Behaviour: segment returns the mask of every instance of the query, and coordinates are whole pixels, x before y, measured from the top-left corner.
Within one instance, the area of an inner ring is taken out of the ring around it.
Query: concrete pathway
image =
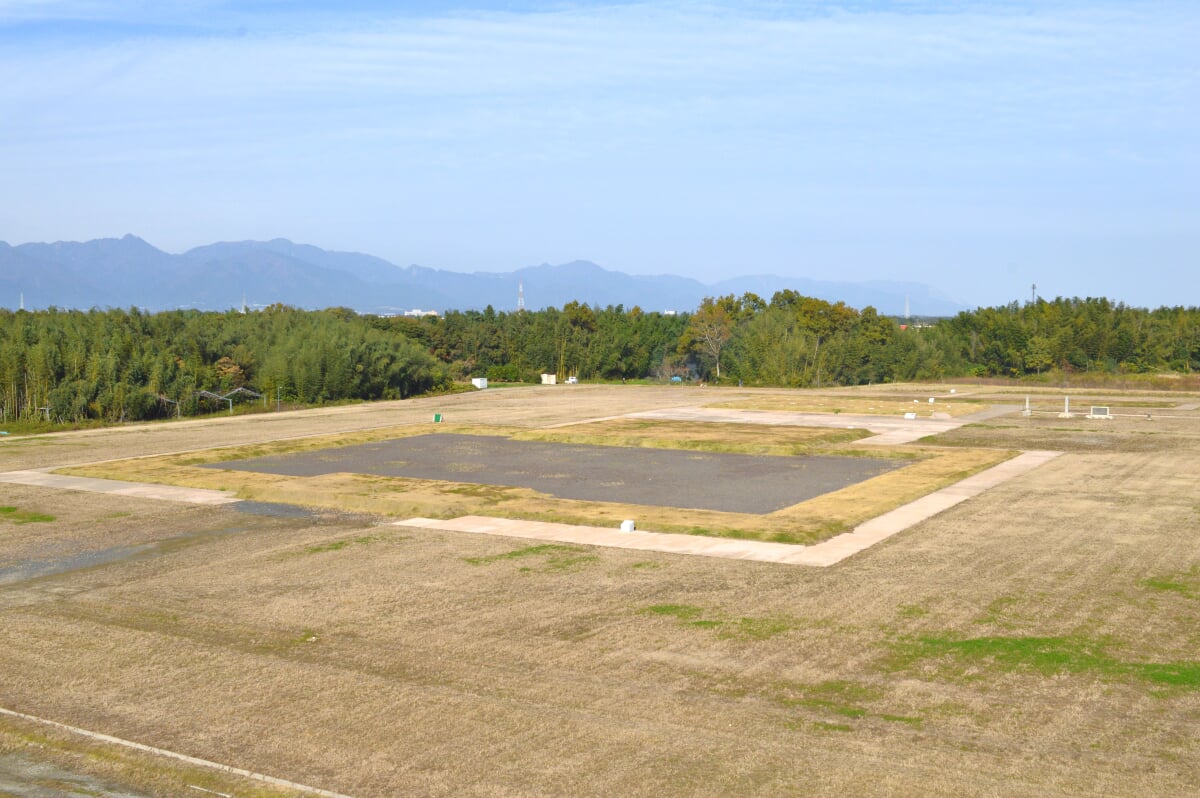
[[[59,489],[111,494],[206,505],[217,505],[240,501],[232,492],[112,480],[53,474],[43,470],[0,472],[0,483],[18,484]]]
[[[1062,453],[1051,451],[1030,451],[973,476],[863,523],[852,531],[811,546],[645,531],[623,532],[617,529],[476,516],[466,516],[450,520],[415,518],[395,523],[401,526],[589,545],[797,565],[825,567],[836,563],[982,492],[1044,464]]]

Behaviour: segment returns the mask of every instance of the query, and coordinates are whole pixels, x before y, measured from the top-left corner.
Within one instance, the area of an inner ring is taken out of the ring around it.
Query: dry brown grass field
[[[1096,392],[1078,399],[1128,414],[1106,421],[1055,417],[1062,393],[1038,391],[1034,418],[1019,415],[1026,390],[956,384],[956,396],[979,407],[1010,405],[1014,411],[909,445],[933,462],[967,452],[1057,449],[1066,454],[829,568],[810,568],[400,528],[378,509],[290,497],[295,503],[326,506],[295,518],[255,514],[238,505],[202,507],[0,483],[0,707],[353,796],[802,795],[1193,796],[1200,771],[1200,434],[1195,394]],[[97,430],[0,442],[0,471],[86,465],[133,458],[211,459],[216,448],[326,445],[428,428],[432,412],[444,413],[447,424],[539,438],[633,435],[628,423],[595,421],[650,409],[738,402],[809,411],[834,403],[909,402],[947,386],[895,386],[812,392],[677,387],[559,386],[494,391],[352,407]],[[296,794],[0,717],[0,755],[47,761],[155,796],[204,795],[191,786],[244,797]],[[778,428],[778,445],[859,447],[855,441]],[[734,428],[691,432],[734,447],[761,444],[758,433]]]

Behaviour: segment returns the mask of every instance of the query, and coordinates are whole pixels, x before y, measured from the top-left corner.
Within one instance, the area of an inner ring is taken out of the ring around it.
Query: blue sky
[[[137,235],[173,253],[213,241],[280,238],[438,268],[495,271],[584,258],[627,273],[678,273],[710,282],[737,274],[762,273],[854,281],[893,279],[927,283],[970,306],[1025,300],[1034,282],[1043,296],[1105,296],[1139,306],[1200,305],[1200,2],[1017,2],[497,2],[279,2],[0,0],[0,239],[13,243]]]

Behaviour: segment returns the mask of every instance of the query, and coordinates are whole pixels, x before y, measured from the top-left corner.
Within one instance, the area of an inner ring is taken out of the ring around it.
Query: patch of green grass
[[[1180,663],[1134,663],[1126,666],[1134,673],[1143,679],[1161,685],[1184,688],[1190,690],[1200,690],[1200,662],[1184,662]]]
[[[16,507],[10,506],[2,506],[0,509],[0,517],[8,520],[15,524],[21,524],[51,522],[55,520],[54,516],[38,512],[22,510]]]
[[[787,531],[771,534],[765,538],[770,542],[804,545],[810,544],[817,540],[835,536],[851,529],[847,523],[839,521],[828,521],[818,525],[813,529],[803,532],[795,532]]]
[[[472,565],[484,565],[507,560],[517,560],[534,557],[545,558],[540,568],[526,566],[519,569],[523,572],[548,572],[572,570],[580,566],[597,562],[599,557],[583,548],[556,544],[539,544],[509,551],[498,554],[479,557],[464,557],[464,561]]]
[[[654,561],[642,561],[640,562],[634,563],[630,566],[634,569],[641,570],[656,569],[664,567],[663,563]]]
[[[365,545],[387,541],[394,541],[408,539],[405,537],[401,537],[381,535],[373,535],[347,538],[307,547],[304,551],[305,554],[315,554],[342,550],[352,546]]]
[[[553,544],[539,544],[492,555],[476,557],[464,557],[463,560],[472,565],[483,565],[501,561],[518,559],[527,557],[540,556],[557,552],[574,551],[578,550],[568,546]]]
[[[929,610],[919,605],[912,604],[908,605],[901,605],[897,608],[896,613],[899,618],[906,619],[915,619],[928,615]]]
[[[678,604],[661,604],[659,605],[652,605],[643,609],[642,612],[648,614],[671,616],[683,620],[689,620],[697,617],[704,613],[703,608],[694,605]]]
[[[1200,690],[1200,662],[1147,663],[1122,661],[1108,652],[1103,642],[1079,637],[1040,637],[996,636],[969,638],[942,636],[902,641],[896,645],[889,666],[897,670],[909,669],[922,661],[939,659],[945,669],[961,678],[967,678],[967,670],[978,671],[977,679],[985,673],[1003,673],[1024,672],[1050,676],[1065,674],[1092,675],[1105,679],[1122,681],[1132,679],[1167,687]]]
[[[1163,579],[1152,578],[1141,581],[1140,585],[1149,589],[1168,592],[1176,592],[1191,597],[1192,592],[1191,587],[1182,583]]]
[[[725,625],[721,636],[752,640],[765,640],[792,630],[798,625],[795,619],[782,616],[757,618],[751,617],[743,617]]]
[[[581,566],[597,562],[600,558],[595,554],[579,554],[575,555],[557,555],[548,557],[542,566],[538,568],[526,566],[520,568],[520,572],[549,572],[574,570]]]
[[[857,683],[841,680],[832,680],[812,685],[789,686],[789,695],[777,699],[784,705],[831,713],[842,717],[856,719],[868,716],[868,711],[858,704],[879,699],[881,695],[879,690]]]
[[[1094,641],[1065,637],[1017,637],[995,636],[963,639],[947,636],[943,637],[921,637],[904,645],[897,652],[900,660],[912,663],[922,660],[941,658],[955,662],[965,667],[986,667],[999,672],[1032,671],[1048,676],[1063,673],[1112,672],[1116,661],[1104,654],[1102,646]]]
[[[796,628],[798,624],[795,619],[782,616],[760,618],[746,617],[733,620],[716,617],[701,617],[707,613],[702,607],[684,604],[659,604],[643,608],[640,613],[673,617],[683,625],[697,628],[718,630],[718,637],[725,639],[756,640],[765,640]]]
[[[1156,591],[1176,593],[1190,599],[1200,599],[1200,579],[1197,579],[1197,574],[1195,568],[1193,571],[1170,578],[1149,578],[1142,580],[1139,584],[1144,588]]]
[[[880,714],[878,717],[886,721],[892,722],[903,723],[911,726],[918,727],[922,725],[923,719],[919,717],[887,714]]]
[[[835,731],[844,732],[853,731],[854,727],[848,724],[824,722],[825,721],[817,721],[812,724],[812,726],[818,729],[826,731]]]

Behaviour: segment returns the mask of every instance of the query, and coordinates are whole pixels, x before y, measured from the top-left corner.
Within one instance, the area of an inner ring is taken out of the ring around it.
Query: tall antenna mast
[[[904,314],[906,322],[910,319],[910,309],[909,296],[910,295],[906,294],[905,301],[905,307]]]
[[[517,308],[518,312],[523,312],[525,309],[525,302],[523,288],[523,281],[519,281],[518,298]]]
[[[19,310],[25,310],[25,305],[24,301],[23,292],[21,292],[20,295],[20,301]]]
[[[1036,300],[1036,295],[1037,287],[1035,282],[1031,289],[1031,304],[1036,304],[1037,298]]]

